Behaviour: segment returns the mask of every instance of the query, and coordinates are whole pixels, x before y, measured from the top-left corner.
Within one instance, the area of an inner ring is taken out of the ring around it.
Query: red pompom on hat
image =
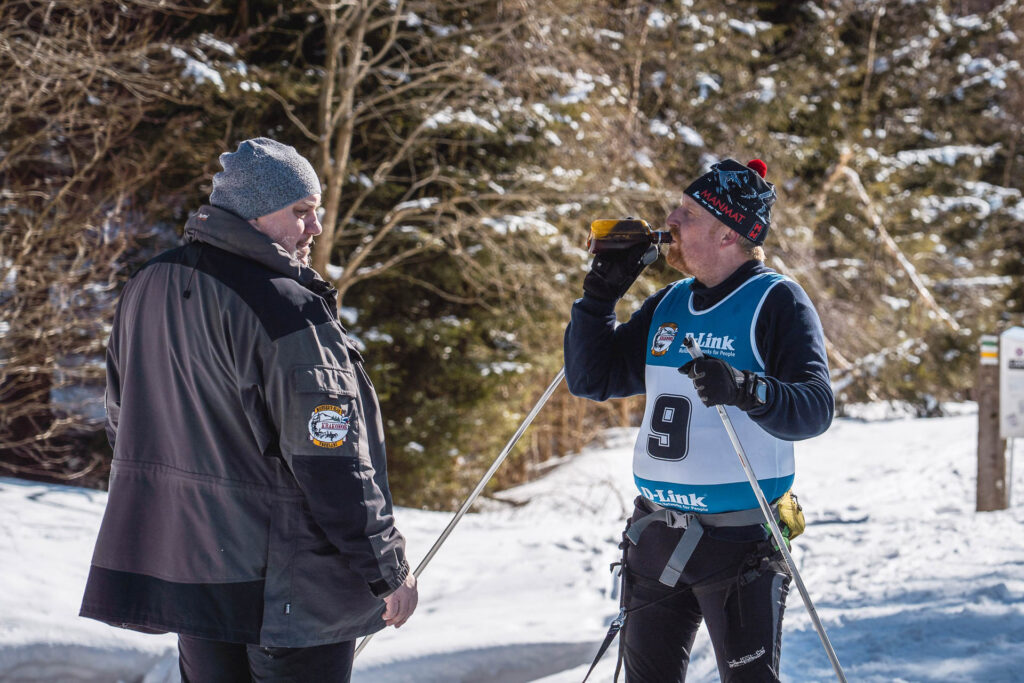
[[[760,159],[754,159],[748,162],[747,166],[757,172],[762,178],[766,178],[767,167],[766,163]]]

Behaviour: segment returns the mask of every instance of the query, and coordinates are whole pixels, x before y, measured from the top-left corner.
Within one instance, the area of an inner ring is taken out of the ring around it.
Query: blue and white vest
[[[691,334],[706,355],[723,359],[737,368],[764,374],[765,368],[754,338],[756,321],[769,290],[787,278],[777,273],[764,273],[751,278],[714,306],[701,312],[693,309],[692,278],[675,283],[656,308],[650,325],[646,358],[646,409],[634,452],[633,469],[636,485],[643,496],[662,506],[689,511],[715,513],[755,508],[759,506],[716,408],[702,405],[691,379],[677,371],[690,357],[682,341]],[[791,488],[795,470],[792,443],[768,434],[740,409],[730,406],[726,408],[767,500],[773,501]]]

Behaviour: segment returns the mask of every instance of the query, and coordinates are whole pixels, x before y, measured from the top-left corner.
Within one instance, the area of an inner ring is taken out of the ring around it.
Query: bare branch
[[[301,132],[306,138],[313,142],[318,142],[320,138],[306,127],[305,123],[301,119],[295,115],[293,106],[275,90],[269,86],[262,89],[269,94],[282,105],[282,108],[288,118]]]
[[[959,331],[960,326],[945,309],[938,305],[931,293],[918,274],[916,269],[896,243],[886,229],[880,215],[876,210],[861,181],[859,175],[850,166],[845,166],[843,171],[853,187],[864,206],[871,224],[878,234],[888,252],[896,259],[927,306],[953,331]]]

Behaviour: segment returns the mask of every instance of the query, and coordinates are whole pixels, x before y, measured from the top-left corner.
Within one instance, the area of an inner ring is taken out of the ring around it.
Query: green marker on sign
[[[980,361],[982,365],[998,365],[998,359],[999,355],[998,351],[999,337],[992,335],[983,335],[980,340]]]

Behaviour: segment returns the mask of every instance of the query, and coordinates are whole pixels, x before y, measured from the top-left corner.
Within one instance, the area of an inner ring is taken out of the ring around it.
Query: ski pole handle
[[[692,358],[697,359],[705,356],[699,346],[691,335],[688,335],[684,338],[683,343]]]

